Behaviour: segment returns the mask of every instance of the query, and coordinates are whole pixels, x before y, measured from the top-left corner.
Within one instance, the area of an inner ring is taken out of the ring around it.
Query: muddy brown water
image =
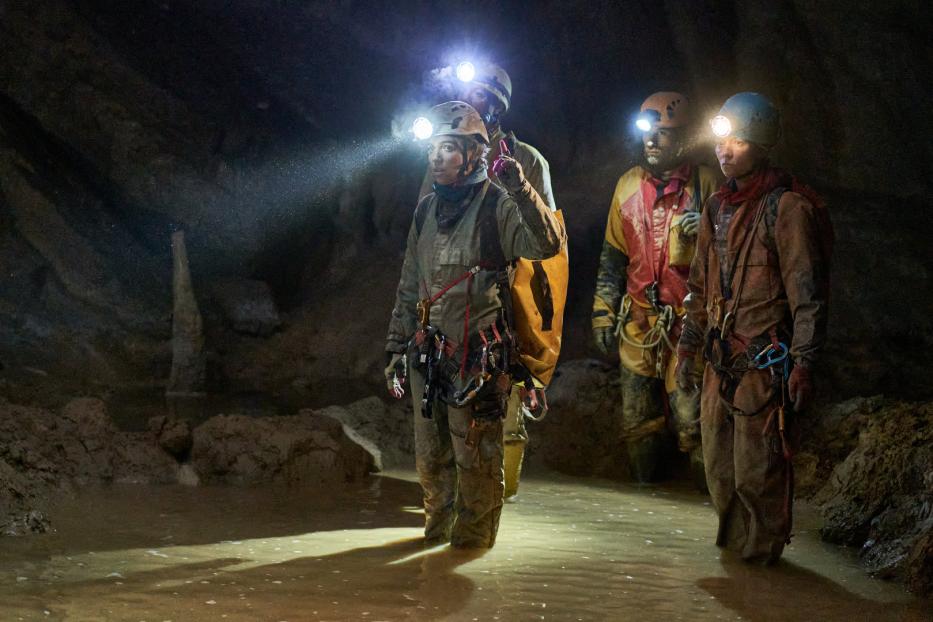
[[[0,620],[121,620],[134,621],[243,620],[296,621],[313,620],[790,620],[932,620],[933,604],[913,598],[900,586],[866,577],[853,552],[819,542],[814,512],[801,508],[796,538],[777,568],[750,567],[721,554],[712,544],[715,518],[704,497],[680,486],[640,487],[553,475],[523,482],[518,503],[505,505],[498,543],[491,551],[468,553],[442,547],[424,550],[420,543],[420,490],[411,473],[399,472],[372,478],[363,485],[322,489],[116,486],[84,491],[58,503],[51,514],[57,531],[32,538],[0,538]]]

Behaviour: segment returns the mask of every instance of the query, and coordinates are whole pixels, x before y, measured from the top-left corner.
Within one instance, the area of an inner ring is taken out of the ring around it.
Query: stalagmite
[[[183,230],[172,234],[173,266],[173,329],[172,346],[173,354],[171,374],[166,392],[166,397],[171,411],[175,414],[181,404],[199,400],[204,396],[205,378],[205,360],[203,326],[202,319],[193,290]]]

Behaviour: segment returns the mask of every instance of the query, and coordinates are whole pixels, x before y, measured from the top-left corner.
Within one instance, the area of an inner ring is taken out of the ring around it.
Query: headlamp
[[[661,120],[661,116],[659,112],[655,110],[648,109],[642,111],[638,116],[635,122],[635,125],[638,130],[642,132],[649,132],[654,128],[655,124]]]
[[[710,121],[710,126],[714,135],[720,138],[724,138],[732,133],[732,125],[730,120],[726,117],[722,115],[718,115]]]
[[[418,117],[413,122],[411,130],[417,140],[426,140],[432,136],[434,128],[430,120],[425,117]]]
[[[459,80],[466,83],[472,81],[476,74],[476,69],[472,62],[464,61],[458,64],[456,68],[456,75]]]

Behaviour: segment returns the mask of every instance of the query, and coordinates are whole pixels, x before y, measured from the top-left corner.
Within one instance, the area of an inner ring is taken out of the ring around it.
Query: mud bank
[[[340,408],[332,408],[330,414],[306,409],[293,416],[255,418],[242,415],[218,415],[193,428],[185,422],[155,416],[145,432],[118,431],[101,400],[83,397],[70,402],[58,412],[0,402],[0,534],[15,535],[46,531],[50,526],[46,513],[51,497],[67,495],[79,487],[108,483],[158,484],[177,483],[253,484],[272,483],[317,485],[358,481],[376,469],[379,452],[348,429],[333,415],[342,413]]]

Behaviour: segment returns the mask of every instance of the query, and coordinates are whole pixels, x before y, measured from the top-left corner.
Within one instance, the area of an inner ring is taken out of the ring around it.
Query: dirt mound
[[[933,542],[933,403],[888,402],[880,406],[865,419],[855,449],[834,469],[826,485],[815,494],[813,501],[819,505],[825,520],[821,533],[828,541],[861,547],[861,557],[868,570],[886,578],[903,578],[910,588],[920,593],[930,593],[933,588],[933,569],[930,553]]]

